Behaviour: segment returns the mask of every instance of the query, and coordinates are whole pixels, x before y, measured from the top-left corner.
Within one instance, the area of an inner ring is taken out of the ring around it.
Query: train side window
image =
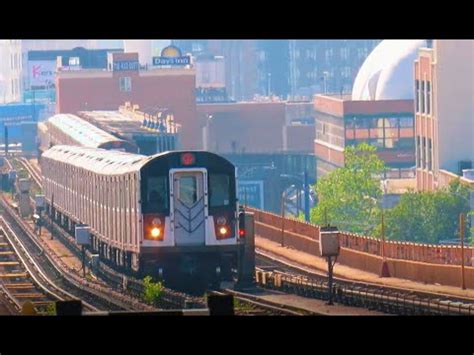
[[[210,207],[217,207],[228,206],[230,203],[230,180],[228,175],[222,174],[209,174],[209,201]]]

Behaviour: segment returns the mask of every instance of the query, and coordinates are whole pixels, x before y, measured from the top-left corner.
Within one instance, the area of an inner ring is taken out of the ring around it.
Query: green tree
[[[380,184],[380,175],[385,169],[384,163],[376,154],[376,148],[364,143],[357,146],[347,146],[344,152],[345,166],[337,169],[321,178],[317,183],[315,189],[317,193],[319,202],[311,211],[311,221],[318,224],[330,223],[344,230],[359,233],[370,234],[378,223],[379,209],[379,201],[382,195],[382,190]]]
[[[409,192],[402,195],[399,204],[390,210],[386,211],[385,226],[386,234],[389,239],[426,243],[439,243],[440,240],[455,238],[459,236],[459,217],[460,213],[469,213],[469,189],[460,183],[459,178],[450,184],[449,187],[430,192]]]
[[[143,281],[144,283],[144,293],[143,297],[145,301],[152,304],[156,304],[160,299],[162,295],[163,291],[163,285],[159,282],[153,282],[151,276],[146,276]]]

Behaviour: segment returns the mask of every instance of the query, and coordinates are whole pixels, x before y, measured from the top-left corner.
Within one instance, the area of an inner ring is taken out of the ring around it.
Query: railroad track
[[[253,294],[241,292],[230,289],[223,289],[221,290],[212,291],[211,294],[220,295],[232,295],[234,299],[235,315],[269,315],[292,316],[315,315],[321,315],[321,314],[308,311],[294,306],[284,305],[263,299]]]
[[[22,220],[8,204],[8,201],[2,198],[0,202],[4,211],[4,218],[9,224],[25,245],[31,250],[38,249],[43,250],[43,252],[32,256],[36,261],[47,269],[49,274],[54,276],[63,288],[67,288],[74,297],[81,299],[85,306],[90,305],[89,309],[96,310],[110,310],[114,311],[129,310],[151,310],[152,308],[122,295],[104,284],[102,284],[84,279],[68,268],[64,263],[49,247],[46,243],[36,237],[31,227]]]
[[[34,166],[31,163],[27,158],[21,157],[16,159],[24,166],[24,167],[34,181],[41,190],[42,188],[42,177],[40,171]]]
[[[381,311],[385,313],[404,315],[474,315],[474,302],[469,299],[407,289],[355,281],[338,277],[335,277],[333,287],[333,300],[338,303]],[[313,270],[282,259],[257,249],[257,255],[262,266],[256,269],[256,281],[264,287],[313,298],[328,299],[327,273],[317,272]]]
[[[95,272],[100,278],[117,289],[128,293],[135,298],[140,298],[144,292],[144,282],[132,276],[118,271],[101,261],[98,268]],[[158,306],[164,309],[173,309],[180,308],[184,309],[197,308],[206,308],[204,298],[194,296],[164,287],[161,299]],[[77,257],[81,257],[81,250],[72,237],[57,224],[51,220],[48,216],[44,216],[47,225],[51,227],[55,237],[60,240],[63,245],[72,253]],[[92,255],[91,251],[86,250],[86,258],[90,259]]]
[[[0,217],[0,271],[0,286],[17,311],[20,311],[25,302],[30,301],[39,312],[45,312],[50,304],[56,301],[62,301],[77,298],[57,285],[45,274],[24,244],[3,217]],[[98,309],[86,302],[84,305],[88,311],[97,311]],[[37,252],[41,253],[43,251],[38,248]]]

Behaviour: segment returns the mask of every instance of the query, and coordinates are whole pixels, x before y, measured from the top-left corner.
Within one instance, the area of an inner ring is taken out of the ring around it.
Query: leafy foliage
[[[152,304],[156,304],[160,299],[162,295],[163,291],[163,287],[162,283],[158,282],[153,282],[151,276],[146,276],[144,279],[144,293],[143,297],[145,301]]]
[[[387,211],[386,216],[386,234],[388,239],[427,243],[437,243],[441,240],[450,239],[459,237],[459,217],[460,213],[469,213],[469,189],[460,183],[459,178],[450,184],[448,188],[430,192],[410,192],[402,195],[399,204],[392,209]],[[466,237],[469,235],[465,232]]]
[[[353,146],[346,147],[344,154],[345,160],[345,166],[326,175],[319,180],[315,188],[317,192],[319,203],[311,212],[311,221],[318,224],[324,224],[329,223],[337,226],[347,231],[369,234],[377,224],[379,212],[378,202],[382,195],[379,176],[384,170],[384,163],[376,154],[376,148],[364,143],[355,147]]]

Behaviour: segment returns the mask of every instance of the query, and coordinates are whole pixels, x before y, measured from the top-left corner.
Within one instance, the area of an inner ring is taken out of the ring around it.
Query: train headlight
[[[227,227],[223,226],[219,228],[219,233],[222,235],[220,236],[224,236],[226,235],[228,231]]]
[[[151,235],[153,238],[157,238],[161,236],[161,229],[159,227],[155,227],[151,229]]]
[[[144,239],[154,241],[163,241],[165,234],[165,224],[164,217],[156,214],[145,214],[144,217]]]

